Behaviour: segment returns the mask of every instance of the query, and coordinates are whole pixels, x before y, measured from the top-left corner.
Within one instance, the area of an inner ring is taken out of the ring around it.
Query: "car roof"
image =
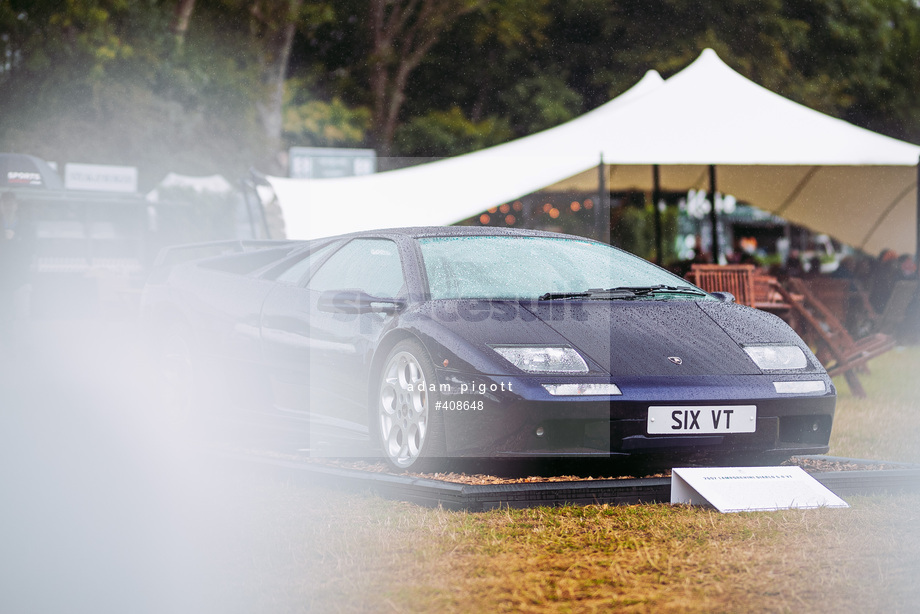
[[[504,236],[517,237],[536,237],[561,238],[594,241],[585,237],[545,231],[481,226],[429,226],[427,227],[409,227],[391,228],[350,233],[323,239],[334,239],[387,236],[400,236],[414,239],[432,237]]]

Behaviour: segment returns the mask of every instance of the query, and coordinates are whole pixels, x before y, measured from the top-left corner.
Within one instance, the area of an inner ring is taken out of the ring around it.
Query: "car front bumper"
[[[450,456],[527,457],[670,455],[685,457],[701,456],[822,454],[827,452],[837,393],[826,374],[681,377],[646,377],[632,378],[541,376],[516,377],[469,375],[444,369],[437,371],[441,406],[434,409],[442,414]],[[754,432],[699,434],[680,432],[673,434],[648,434],[648,407],[664,405],[683,408],[757,406]],[[614,396],[552,396],[542,384],[573,383],[615,383],[623,394]],[[825,392],[813,394],[779,394],[773,382],[797,380],[824,381]]]

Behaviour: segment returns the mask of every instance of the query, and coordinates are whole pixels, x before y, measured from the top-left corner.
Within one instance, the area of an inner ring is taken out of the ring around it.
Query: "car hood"
[[[738,344],[744,340],[733,338],[700,307],[698,301],[678,300],[639,300],[635,301],[586,301],[578,303],[578,309],[569,309],[565,317],[559,317],[559,310],[549,303],[530,304],[528,310],[604,369],[614,375],[643,376],[682,376],[736,374],[757,374],[762,373]],[[746,318],[747,314],[739,312],[736,317]]]
[[[780,320],[768,314],[736,305],[709,301],[674,300],[598,301],[524,301],[446,300],[429,302],[413,310],[410,326],[421,336],[430,338],[449,353],[437,359],[449,358],[452,365],[462,356],[469,367],[481,373],[507,373],[510,365],[491,350],[491,346],[507,344],[538,345],[570,345],[578,349],[590,362],[593,370],[626,376],[750,375],[763,373],[742,349],[741,344],[777,343],[798,345],[810,357],[808,349],[791,329]],[[474,347],[478,350],[475,356],[463,351]],[[820,368],[814,359],[810,370]]]

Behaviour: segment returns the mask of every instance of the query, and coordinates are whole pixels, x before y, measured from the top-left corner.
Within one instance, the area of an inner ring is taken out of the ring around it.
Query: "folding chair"
[[[866,395],[857,375],[857,368],[863,366],[871,359],[895,347],[896,343],[892,336],[881,333],[876,333],[854,340],[846,329],[826,306],[818,300],[801,279],[792,278],[787,281],[789,291],[777,283],[777,290],[799,315],[812,334],[818,349],[817,354],[831,377],[843,374],[855,396],[862,398]],[[789,290],[800,296],[797,301]]]

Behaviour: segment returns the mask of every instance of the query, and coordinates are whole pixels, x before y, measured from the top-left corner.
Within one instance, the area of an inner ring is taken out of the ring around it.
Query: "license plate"
[[[741,405],[739,406],[650,406],[648,411],[647,430],[648,434],[711,434],[734,433],[751,433],[756,431],[756,405]]]

